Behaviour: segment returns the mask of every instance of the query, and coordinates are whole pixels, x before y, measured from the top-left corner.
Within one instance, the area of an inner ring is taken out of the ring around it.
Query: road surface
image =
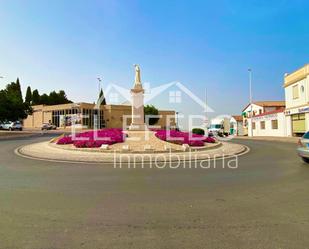
[[[21,145],[46,140],[51,138],[47,135],[39,137],[0,140],[0,249],[25,248],[29,249],[126,248],[216,248],[220,249],[229,248],[272,248],[309,248],[309,167],[298,158],[295,151],[295,145],[289,143],[237,140],[251,148],[249,153],[239,158],[237,169],[225,168],[218,161],[215,169],[213,164],[208,168],[163,168],[115,168],[111,165],[95,165],[60,163],[40,161],[22,158],[14,154],[14,149]]]

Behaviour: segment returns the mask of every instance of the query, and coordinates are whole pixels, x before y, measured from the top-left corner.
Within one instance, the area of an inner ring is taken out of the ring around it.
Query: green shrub
[[[204,129],[198,128],[193,128],[192,131],[193,134],[204,135],[205,135],[205,133]]]

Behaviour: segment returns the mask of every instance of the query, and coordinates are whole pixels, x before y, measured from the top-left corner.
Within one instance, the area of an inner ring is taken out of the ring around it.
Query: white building
[[[240,136],[244,135],[243,126],[243,117],[240,115],[233,115],[230,122],[231,128],[231,134],[233,135]]]
[[[248,131],[249,136],[278,136],[280,137],[287,136],[286,117],[284,111],[284,109],[279,109],[273,111],[267,112],[253,116],[252,118],[248,118]]]
[[[278,111],[282,112],[285,107],[285,101],[256,101],[251,104],[249,104],[244,108],[242,112],[243,120],[243,131],[244,135],[252,136],[251,131],[252,131],[249,127],[249,122],[251,117],[256,117],[263,114],[266,114]],[[263,134],[266,132],[262,132]],[[282,127],[278,128],[281,129]],[[258,135],[261,136],[263,136],[262,135]]]
[[[309,130],[309,63],[303,67],[290,74],[286,74],[284,78],[284,84],[286,104],[286,108],[285,115],[286,113],[287,131],[287,136],[299,136],[303,134]]]

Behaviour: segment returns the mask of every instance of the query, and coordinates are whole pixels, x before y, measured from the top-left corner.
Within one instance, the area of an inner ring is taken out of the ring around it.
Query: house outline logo
[[[144,95],[144,104],[148,104],[153,99],[169,89],[170,88],[174,86],[178,87],[180,93],[185,93],[191,99],[196,103],[203,108],[204,112],[214,112],[214,110],[210,107],[202,100],[197,96],[189,89],[179,81],[174,81],[169,83],[160,85],[156,87],[147,89],[147,91]],[[98,100],[96,104],[96,108],[99,108],[100,105],[107,96],[113,95],[116,90],[126,101],[124,102],[128,102],[131,103],[131,89],[128,89],[113,83],[109,83],[111,84],[108,84],[103,94]],[[178,93],[175,94],[176,100],[177,100],[177,94]],[[178,103],[180,102],[175,101],[174,103]],[[171,98],[171,91],[169,95]],[[173,103],[173,102],[170,101],[170,103]],[[149,85],[148,81],[147,84]]]

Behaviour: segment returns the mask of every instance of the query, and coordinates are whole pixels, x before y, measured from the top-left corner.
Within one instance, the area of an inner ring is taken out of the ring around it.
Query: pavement
[[[22,158],[14,154],[14,149],[22,145],[49,140],[50,134],[40,137],[20,138],[0,141],[0,249],[32,249],[63,248],[70,249],[85,248],[89,249],[116,248],[171,248],[258,249],[290,248],[295,249],[308,248],[309,242],[308,232],[309,228],[309,166],[303,163],[297,156],[294,144],[273,141],[239,140],[234,141],[250,147],[250,152],[238,158],[238,167],[233,169],[226,167],[222,160],[212,161],[209,168],[200,168],[180,167],[176,169],[168,168],[114,168],[112,164],[100,165],[47,162]]]
[[[249,137],[247,136],[238,136],[236,139],[257,140],[268,141],[270,141],[285,142],[292,143],[296,144],[298,142],[299,138],[300,137],[284,137],[266,136]]]
[[[217,159],[223,157],[227,158],[233,156],[247,153],[249,149],[243,145],[232,143],[224,143],[207,144],[202,148],[191,148],[187,151],[161,151],[163,150],[153,152],[143,151],[143,146],[149,143],[154,146],[155,142],[150,139],[139,148],[139,151],[135,151],[125,152],[116,150],[118,147],[107,150],[103,150],[99,148],[76,148],[72,145],[59,145],[46,141],[37,143],[33,143],[19,147],[14,151],[17,155],[28,158],[42,160],[48,160],[61,162],[84,163],[97,163],[104,164],[109,163],[118,164],[129,167],[133,166],[137,163],[153,162],[156,166],[157,162],[163,163],[172,162],[176,162],[180,164],[181,161],[192,161]],[[167,142],[154,138],[159,141],[158,149],[164,146]],[[141,141],[136,143],[142,143]],[[122,146],[118,146],[119,149]]]

